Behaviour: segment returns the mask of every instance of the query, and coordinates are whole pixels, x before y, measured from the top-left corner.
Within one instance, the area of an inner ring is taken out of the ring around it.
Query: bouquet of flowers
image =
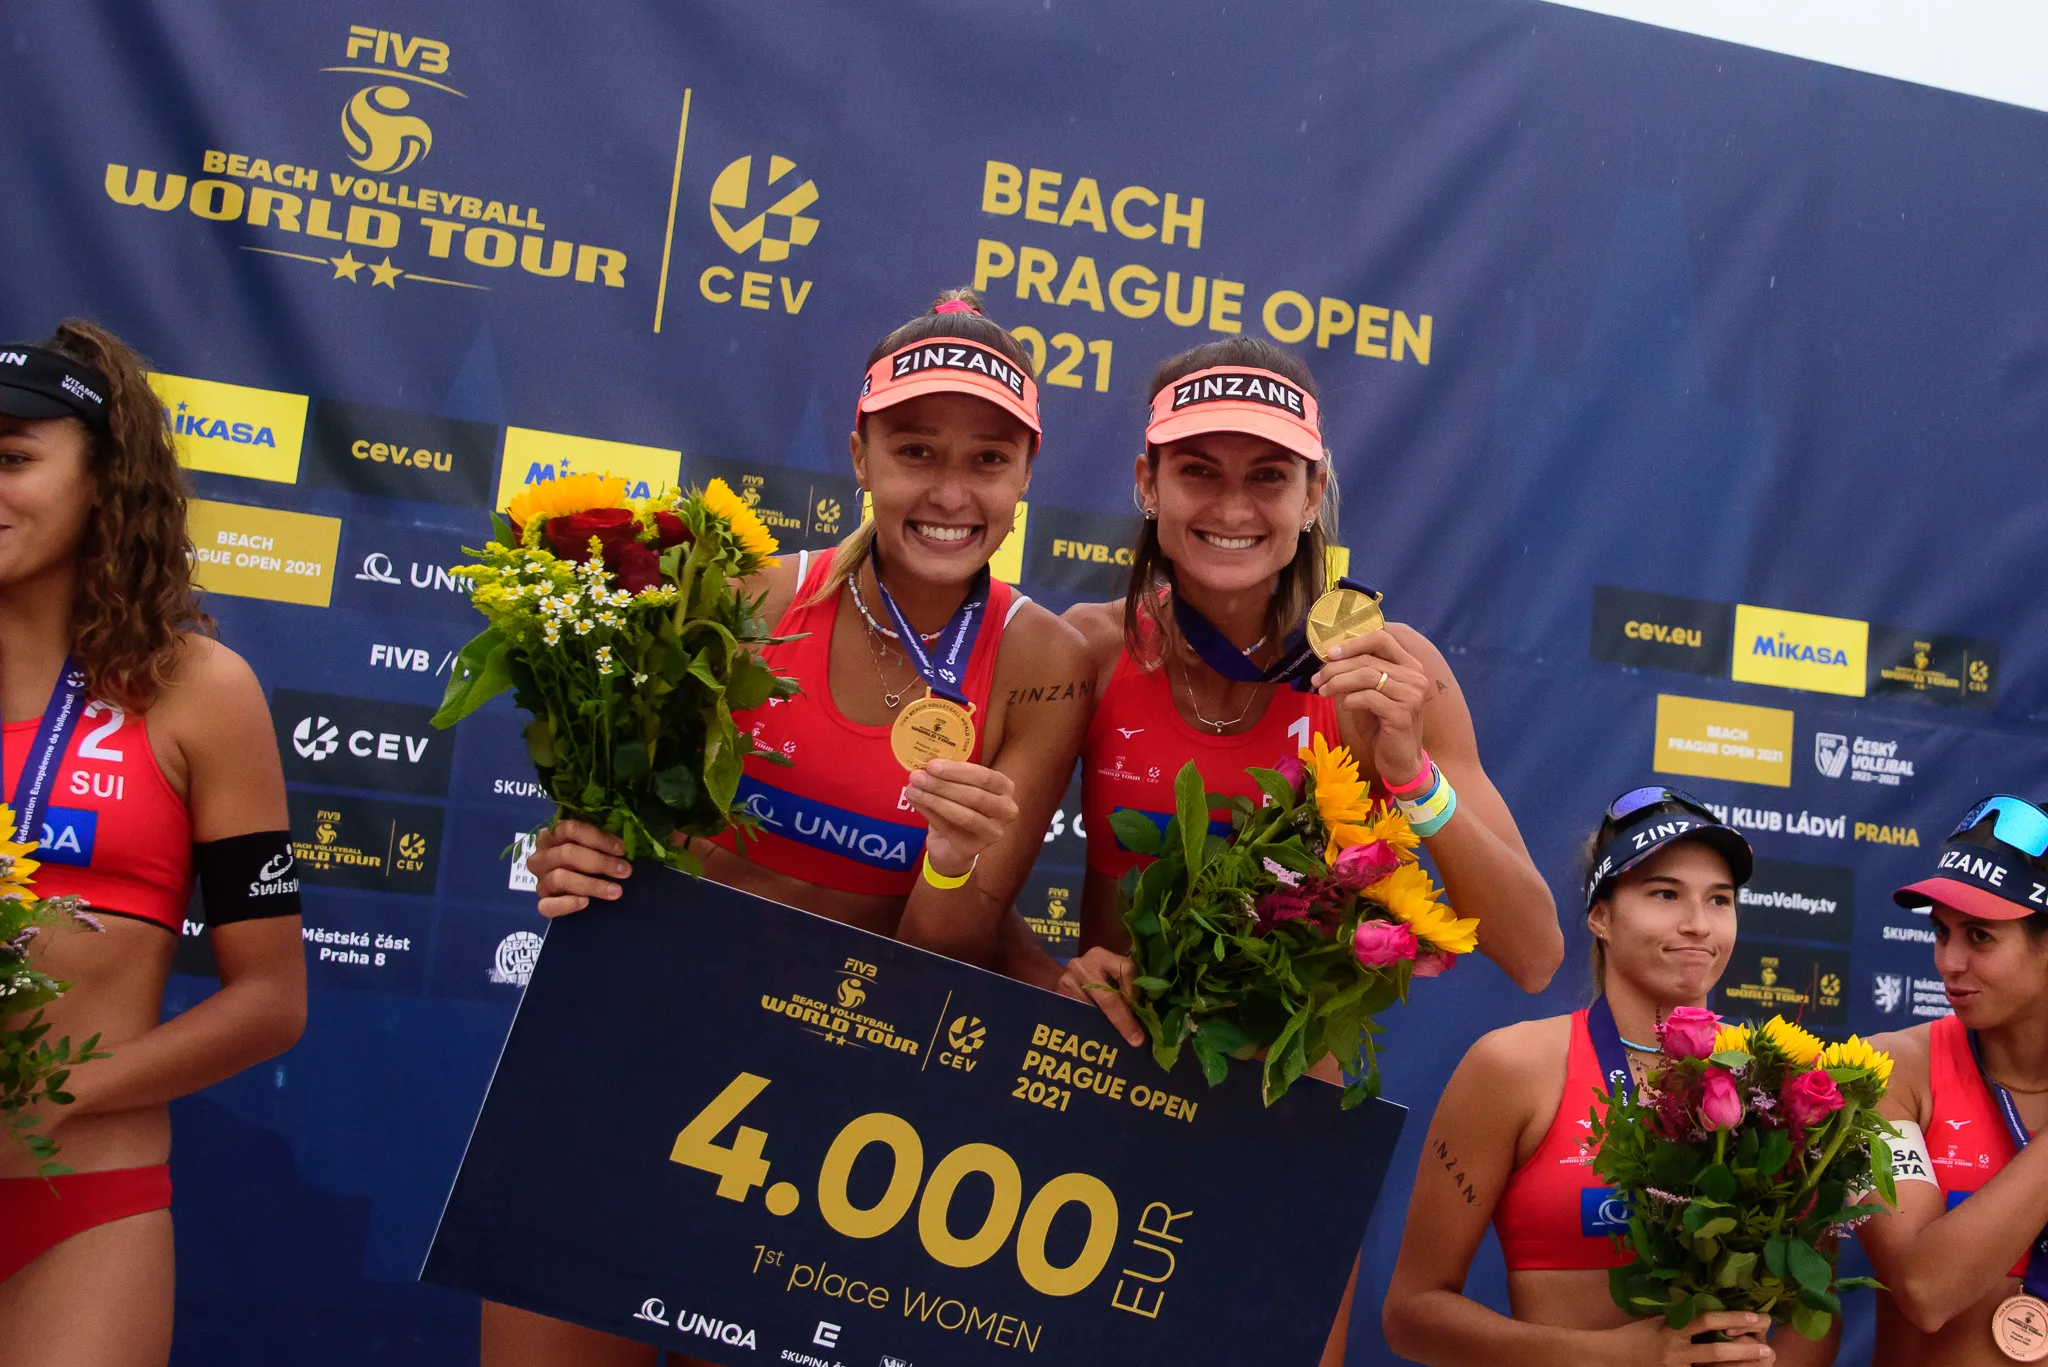
[[[1609,1273],[1612,1299],[1631,1316],[1664,1315],[1668,1326],[1680,1329],[1701,1313],[1724,1310],[1766,1314],[1814,1341],[1827,1334],[1844,1288],[1878,1285],[1869,1278],[1837,1278],[1833,1235],[1870,1213],[1851,1204],[1873,1188],[1895,1205],[1890,1150],[1882,1140],[1893,1128],[1875,1113],[1894,1061],[1856,1037],[1832,1046],[1777,1016],[1760,1026],[1724,1025],[1710,1010],[1677,1008],[1659,1029],[1660,1058],[1637,1095],[1608,1095],[1605,1116],[1593,1109],[1594,1169],[1628,1199],[1631,1211],[1627,1242],[1635,1261]]]
[[[39,1175],[50,1178],[73,1170],[55,1161],[59,1146],[47,1136],[32,1133],[40,1118],[27,1110],[40,1102],[55,1106],[71,1104],[72,1096],[63,1089],[73,1067],[109,1055],[98,1049],[99,1035],[92,1035],[75,1052],[68,1036],[51,1043],[41,1009],[62,996],[70,986],[28,966],[28,947],[45,928],[71,922],[99,932],[103,928],[76,896],[36,899],[29,890],[39,863],[28,857],[38,846],[14,841],[15,819],[11,809],[0,804],[0,1120],[9,1136],[22,1144],[37,1162]],[[26,1022],[9,1026],[25,1014]]]
[[[1189,1045],[1211,1086],[1224,1080],[1230,1059],[1263,1059],[1263,1091],[1269,1105],[1312,1065],[1332,1055],[1347,1073],[1342,1105],[1352,1107],[1378,1092],[1375,1015],[1405,997],[1411,978],[1436,976],[1477,945],[1477,920],[1455,918],[1414,856],[1419,840],[1396,808],[1371,802],[1350,753],[1315,736],[1313,747],[1271,769],[1249,768],[1266,801],[1208,794],[1192,761],[1176,776],[1176,813],[1162,831],[1143,813],[1125,809],[1112,812],[1111,824],[1124,847],[1156,859],[1126,875],[1120,892],[1137,972],[1134,1007],[1161,1066],[1170,1070]],[[1233,814],[1228,838],[1211,832],[1209,811],[1226,806]]]
[[[648,857],[696,873],[699,863],[672,835],[714,835],[733,825],[751,829],[749,816],[733,807],[743,759],[754,748],[731,714],[796,692],[796,682],[771,672],[757,652],[773,639],[760,615],[761,599],[740,593],[737,581],[775,563],[776,542],[749,506],[717,478],[700,490],[629,501],[625,482],[586,474],[531,487],[494,520],[495,536],[459,574],[474,582],[472,601],[490,623],[460,653],[434,724],[449,727],[507,689],[532,719],[525,731],[529,752],[559,809],[623,838],[628,857]]]

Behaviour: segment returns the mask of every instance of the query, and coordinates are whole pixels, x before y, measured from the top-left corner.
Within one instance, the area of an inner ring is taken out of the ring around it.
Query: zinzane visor
[[[1239,432],[1263,438],[1307,460],[1320,462],[1326,453],[1319,426],[1319,408],[1316,399],[1299,386],[1274,372],[1252,367],[1224,366],[1200,371],[1171,383],[1153,397],[1145,441],[1153,447],[1211,432]]]
[[[938,336],[911,344],[875,362],[866,374],[857,408],[857,416],[876,412],[933,393],[959,393],[987,400],[1023,423],[1037,438],[1041,433],[1037,384],[1028,371],[994,349],[963,338]]]

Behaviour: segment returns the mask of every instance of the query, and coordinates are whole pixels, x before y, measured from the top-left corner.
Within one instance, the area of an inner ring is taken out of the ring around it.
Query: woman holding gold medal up
[[[2048,1149],[2030,1142],[2048,1122],[2048,816],[2040,806],[2002,794],[1977,802],[1944,843],[1931,876],[1895,892],[1899,905],[1928,912],[1935,937],[1934,957],[1953,1015],[1870,1041],[1897,1061],[1880,1112],[1903,1133],[1892,1143],[1897,1210],[1877,1215],[1857,1232],[1880,1280],[1875,1367],[1977,1367],[2048,1360]]]
[[[1086,723],[1084,690],[1068,690],[1066,701],[1008,703],[1027,680],[1085,677],[1081,643],[1070,627],[989,575],[988,561],[1010,531],[1039,446],[1038,392],[1022,348],[979,311],[976,295],[957,290],[883,340],[869,357],[850,444],[854,471],[872,500],[872,516],[831,555],[787,556],[755,584],[778,636],[801,637],[765,651],[769,666],[802,682],[802,691],[735,718],[757,747],[784,755],[788,768],[749,758],[738,795],[763,827],[741,850],[728,836],[697,846],[709,879],[980,966],[994,961],[1000,925],[1037,853]],[[486,1305],[482,1360],[491,1367],[651,1364],[656,1350],[509,1307]],[[567,820],[540,836],[532,860],[543,915],[559,916],[617,896],[630,869],[617,838]]]
[[[1118,911],[1117,880],[1142,857],[1119,847],[1108,817],[1118,807],[1151,813],[1162,826],[1174,807],[1174,775],[1193,759],[1211,792],[1260,798],[1246,766],[1270,766],[1316,744],[1349,746],[1377,797],[1399,802],[1431,853],[1459,915],[1480,919],[1478,946],[1527,991],[1542,990],[1563,955],[1551,894],[1531,862],[1508,809],[1484,773],[1469,711],[1447,661],[1419,631],[1381,620],[1378,594],[1348,582],[1326,594],[1325,556],[1335,524],[1335,498],[1313,377],[1299,357],[1258,339],[1233,337],[1170,358],[1155,371],[1145,449],[1135,462],[1136,499],[1145,520],[1124,602],[1078,605],[1066,617],[1086,638],[1099,701],[1083,749],[1083,808],[1088,838],[1081,955],[1067,967],[1061,990],[1096,1001],[1135,1048],[1145,1037],[1120,995],[1134,976]],[[1323,1359],[1342,1363],[1352,1288],[1347,1286]],[[1311,1072],[1337,1082],[1332,1061]]]

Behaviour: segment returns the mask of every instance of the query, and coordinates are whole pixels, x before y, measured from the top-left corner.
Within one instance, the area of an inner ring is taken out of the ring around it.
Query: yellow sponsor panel
[[[1653,767],[1656,772],[1723,779],[1782,787],[1790,787],[1795,714],[1789,710],[1659,694]]]
[[[992,577],[1013,585],[1020,582],[1023,575],[1022,561],[1028,518],[1028,501],[1020,501],[1016,506],[1016,515],[1011,531],[997,549],[988,564]],[[872,518],[872,496],[863,491],[861,513],[863,522]]]
[[[630,497],[646,497],[679,483],[682,456],[680,451],[515,427],[507,427],[495,507],[502,511],[523,488],[577,474],[593,474],[626,478],[631,484]]]
[[[306,396],[168,374],[152,373],[149,381],[166,410],[173,431],[175,452],[181,464],[195,470],[287,483],[297,481],[309,401]]]
[[[195,577],[200,586],[209,592],[326,607],[330,604],[341,519],[198,499],[189,502],[188,527],[195,551]]]
[[[1740,604],[1736,608],[1732,677],[1736,681],[1859,697],[1866,695],[1866,665],[1869,630],[1867,622]]]

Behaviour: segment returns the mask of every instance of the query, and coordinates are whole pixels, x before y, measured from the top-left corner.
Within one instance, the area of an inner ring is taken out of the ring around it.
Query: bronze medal
[[[968,760],[974,751],[976,730],[969,708],[941,697],[928,695],[906,705],[893,724],[890,737],[893,754],[906,770],[920,770],[931,759]]]
[[[1383,595],[1349,588],[1337,588],[1324,593],[1313,604],[1306,620],[1306,637],[1317,658],[1328,661],[1332,649],[1381,629],[1385,625],[1382,607]]]
[[[1995,1310],[1992,1321],[1992,1335],[1999,1349],[2008,1359],[2018,1362],[2036,1362],[2048,1357],[2048,1304],[2031,1295],[2022,1293],[2008,1297]]]

